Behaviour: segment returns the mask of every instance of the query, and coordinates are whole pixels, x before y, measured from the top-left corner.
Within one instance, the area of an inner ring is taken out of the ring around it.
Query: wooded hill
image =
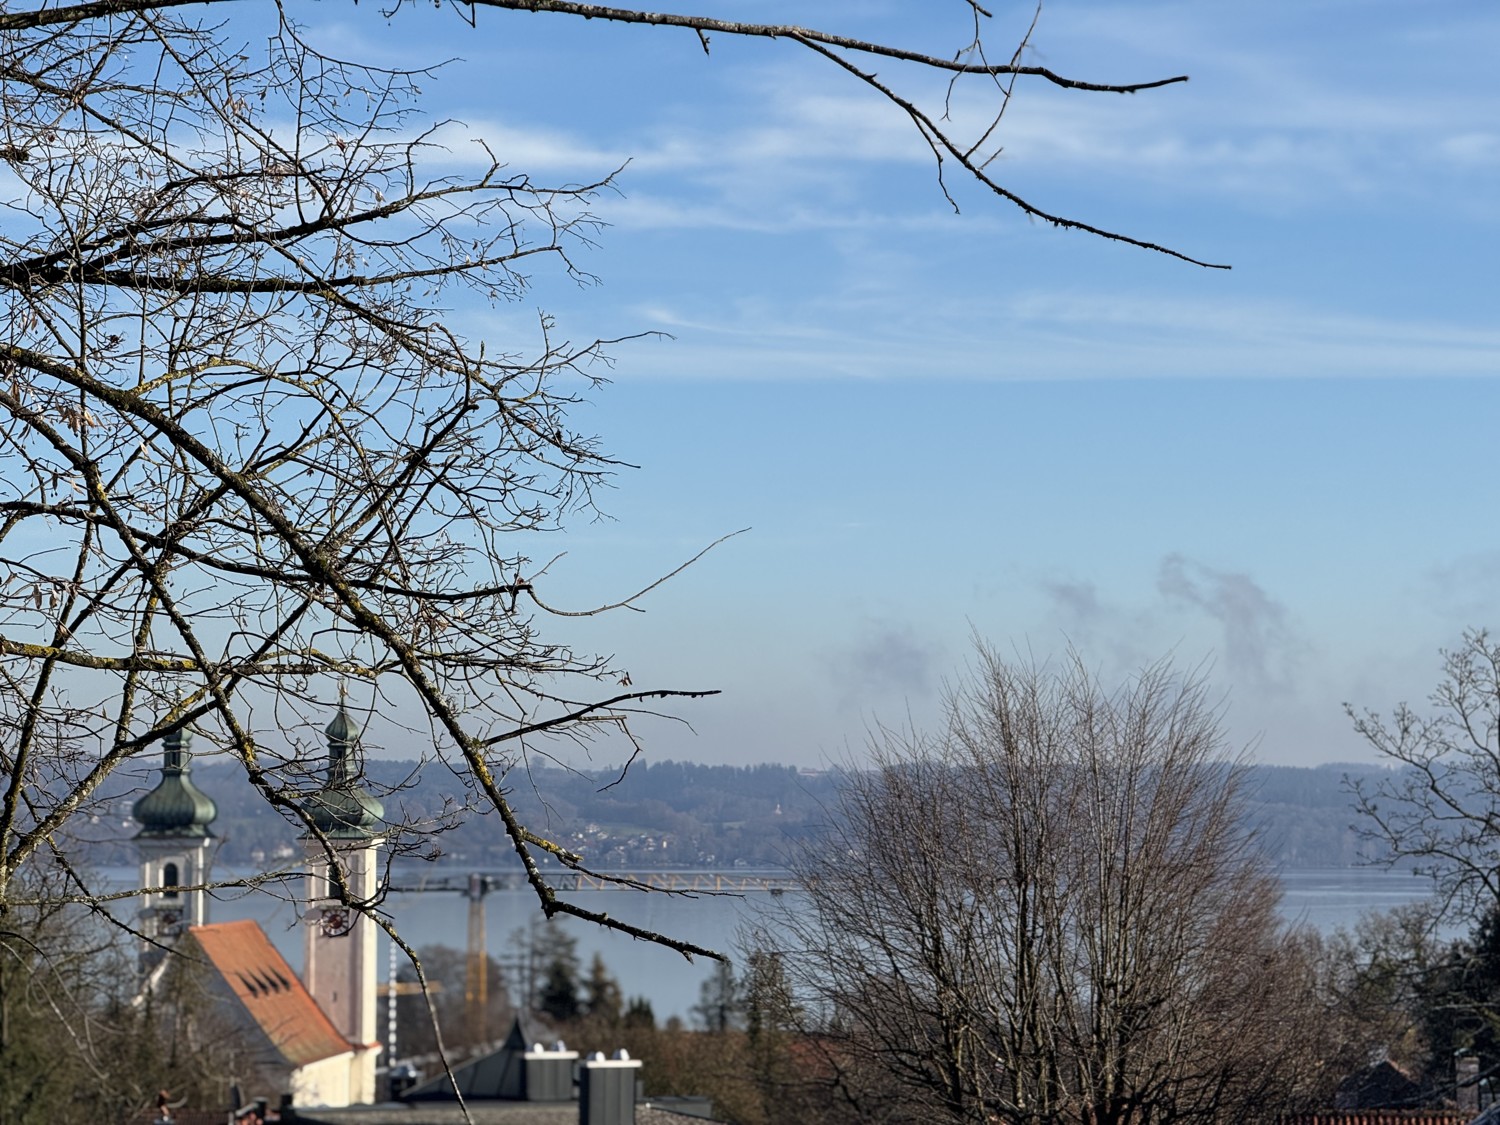
[[[808,771],[780,765],[733,767],[667,761],[636,764],[625,774],[541,768],[511,778],[511,800],[524,819],[583,854],[589,866],[607,869],[776,867],[792,840],[821,833],[840,776],[836,771]],[[1354,866],[1381,858],[1379,845],[1361,838],[1349,793],[1348,777],[1379,774],[1373,766],[1334,765],[1314,767],[1254,766],[1249,771],[1247,815],[1273,862],[1284,867]],[[384,800],[389,818],[431,822],[446,817],[456,825],[432,838],[428,854],[444,862],[488,869],[509,867],[514,855],[493,812],[466,811],[452,774],[429,763],[418,775],[414,761],[369,761],[368,783]],[[219,813],[213,829],[222,842],[219,860],[235,867],[260,866],[300,854],[297,828],[258,798],[232,763],[201,758],[194,763],[193,778],[217,802]],[[155,769],[140,771],[134,791],[116,790],[88,828],[90,859],[99,864],[132,863],[130,804],[155,781]]]

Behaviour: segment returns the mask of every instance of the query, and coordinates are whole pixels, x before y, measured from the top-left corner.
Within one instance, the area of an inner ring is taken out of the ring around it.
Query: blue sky
[[[812,55],[787,43],[714,41],[708,58],[691,34],[480,10],[474,30],[427,6],[384,21],[366,7],[310,6],[314,38],[365,57],[410,63],[455,57],[423,95],[458,158],[482,135],[502,158],[542,179],[584,182],[625,166],[595,211],[609,226],[578,263],[601,280],[587,288],[540,272],[523,303],[454,313],[498,346],[529,337],[541,308],[572,338],[667,332],[615,348],[612,378],[578,415],[619,457],[636,464],[602,500],[610,520],[580,523],[535,554],[562,552],[549,600],[573,606],[609,601],[654,579],[726,532],[751,528],[645,599],[646,613],[556,625],[553,636],[614,653],[639,686],[722,687],[724,695],[683,711],[693,729],[662,722],[642,728],[653,757],[815,764],[858,747],[873,722],[930,721],[943,683],[964,665],[971,634],[1042,659],[1071,643],[1108,679],[1163,655],[1206,673],[1226,699],[1228,733],[1266,762],[1306,764],[1366,757],[1342,713],[1343,701],[1383,709],[1431,690],[1441,648],[1468,626],[1499,625],[1500,533],[1490,498],[1500,409],[1500,325],[1495,324],[1500,108],[1491,73],[1500,49],[1500,9],[1491,4],[1316,0],[1238,5],[1054,0],[1043,8],[1029,59],[1080,79],[1130,81],[1187,73],[1191,82],[1126,98],[1020,85],[1000,130],[999,179],[1041,206],[1235,267],[1217,272],[1039,225],[950,175],[960,214],[943,200],[927,149],[900,114]],[[951,54],[963,41],[965,4],[952,0],[705,4],[708,14],[811,25]],[[988,34],[992,56],[1008,55],[1032,9],[1003,4]],[[881,72],[930,97],[941,88],[891,65]]]

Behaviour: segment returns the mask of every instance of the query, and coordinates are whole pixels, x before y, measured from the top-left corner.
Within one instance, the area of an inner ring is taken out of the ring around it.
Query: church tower
[[[375,896],[378,884],[383,804],[358,783],[360,768],[357,752],[359,730],[342,706],[326,730],[328,744],[326,783],[303,805],[317,831],[304,837],[308,865],[304,982],[307,989],[338,1030],[357,1050],[350,1086],[350,1102],[357,1104],[375,1101],[375,1060],[380,1048],[377,1026],[377,930],[372,920],[344,905],[330,876],[329,850],[351,898],[369,900]]]
[[[134,803],[133,815],[140,828],[135,838],[140,864],[140,887],[153,889],[142,895],[137,927],[143,936],[139,963],[143,977],[164,958],[167,948],[189,927],[207,922],[207,896],[202,887],[208,880],[209,854],[214,837],[209,827],[217,815],[216,804],[191,781],[189,765],[191,734],[179,728],[163,739],[163,761],[157,786]]]

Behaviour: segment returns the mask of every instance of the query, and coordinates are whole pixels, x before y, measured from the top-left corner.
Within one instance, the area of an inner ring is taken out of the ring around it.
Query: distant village
[[[524,786],[513,794],[516,807],[539,824],[548,814],[558,822],[580,825],[560,839],[595,867],[608,870],[663,869],[768,869],[783,863],[789,841],[816,836],[826,827],[829,808],[839,789],[840,770],[768,765],[747,767],[640,761],[621,780],[615,773],[579,773],[553,768],[534,769],[536,790],[548,794],[546,811]],[[1282,868],[1345,867],[1379,861],[1383,855],[1381,844],[1362,835],[1350,803],[1349,778],[1379,774],[1376,767],[1351,764],[1310,767],[1255,766],[1250,768],[1245,813],[1270,861]],[[197,760],[194,775],[213,790],[219,809],[217,859],[238,870],[280,866],[300,855],[299,826],[260,800],[236,765],[211,757]],[[422,860],[464,868],[507,869],[515,864],[514,851],[480,807],[454,824]],[[418,773],[415,762],[373,759],[366,764],[366,780],[398,816],[420,818],[444,807],[441,772]],[[131,833],[130,808],[140,789],[116,790],[87,833],[94,862],[116,866],[133,862],[123,841]]]

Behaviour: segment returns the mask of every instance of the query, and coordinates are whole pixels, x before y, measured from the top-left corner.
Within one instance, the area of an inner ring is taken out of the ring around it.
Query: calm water
[[[691,961],[671,950],[565,917],[553,924],[577,939],[579,955],[585,968],[596,952],[619,981],[626,998],[641,995],[649,999],[659,1020],[675,1014],[686,1019],[714,963],[702,958]],[[702,947],[733,953],[739,929],[755,898],[700,896],[692,899],[630,891],[593,891],[561,896],[575,898],[580,905]],[[467,943],[468,901],[456,892],[430,892],[422,894],[391,894],[385,904],[403,938],[414,947],[437,943],[463,950]],[[504,967],[513,964],[524,941],[524,929],[539,912],[534,894],[527,890],[493,890],[485,899],[487,949]],[[260,921],[291,965],[301,971],[303,933],[292,904],[261,895],[211,904],[212,921],[252,918]],[[381,938],[382,958],[388,943]]]
[[[701,959],[691,962],[671,951],[567,918],[558,924],[575,937],[585,966],[597,951],[628,996],[646,995],[660,1020],[675,1014],[686,1019],[713,964]],[[1409,874],[1366,868],[1285,871],[1283,913],[1289,920],[1308,923],[1325,932],[1352,925],[1362,912],[1420,900],[1430,892],[1429,881]],[[578,892],[580,904],[696,944],[733,953],[740,930],[761,895],[686,898],[627,891]],[[438,891],[421,894],[392,894],[386,904],[403,936],[414,946],[439,943],[462,949],[467,943],[468,903],[459,893]],[[259,893],[212,903],[211,916],[215,922],[251,918],[261,922],[293,967],[300,969],[303,957],[301,928],[292,905],[269,894]],[[487,949],[504,965],[515,958],[521,931],[538,910],[530,891],[492,891],[485,900]]]
[[[1281,912],[1290,921],[1307,923],[1326,933],[1340,927],[1351,928],[1360,915],[1371,910],[1385,910],[1427,898],[1432,892],[1432,881],[1425,877],[1377,868],[1333,868],[1286,871],[1281,876],[1285,892]]]

